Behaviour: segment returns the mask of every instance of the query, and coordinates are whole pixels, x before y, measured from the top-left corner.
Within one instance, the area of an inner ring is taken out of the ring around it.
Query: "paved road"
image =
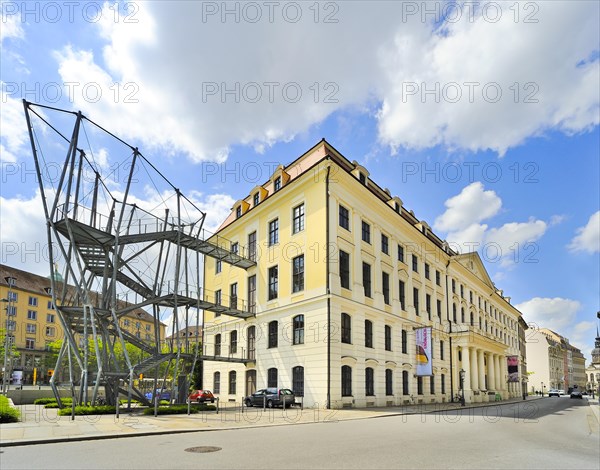
[[[279,469],[288,468],[444,468],[478,469],[487,468],[510,469],[600,469],[600,439],[598,422],[586,401],[557,398],[537,401],[452,412],[248,429],[228,430],[182,434],[2,448],[0,458],[2,470],[23,468],[58,469],[126,468],[130,469],[211,468]],[[223,449],[213,453],[191,453],[184,450],[196,446],[215,446]]]

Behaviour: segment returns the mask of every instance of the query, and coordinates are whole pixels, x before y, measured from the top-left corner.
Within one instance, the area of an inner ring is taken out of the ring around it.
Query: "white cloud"
[[[0,138],[0,162],[9,163],[13,163],[17,161],[18,155],[22,153],[29,139],[25,122],[22,100],[9,96],[4,90],[0,91],[2,102],[0,117],[0,128],[3,130]]]
[[[10,3],[8,2],[0,2],[0,8],[1,12],[0,19],[1,24],[0,31],[0,43],[4,42],[5,39],[12,38],[16,38],[20,39],[24,37],[24,32],[20,20],[22,15],[18,14],[7,14],[3,4]]]
[[[600,210],[591,216],[590,217],[586,225],[577,229],[577,234],[571,241],[568,247],[570,250],[575,252],[582,251],[592,254],[593,253],[600,252]]]
[[[434,226],[437,230],[448,231],[463,230],[471,225],[489,218],[497,214],[501,208],[502,202],[495,192],[490,190],[485,191],[482,182],[475,182],[463,188],[460,194],[449,199],[445,202],[446,210],[442,215],[435,220]]]
[[[512,11],[503,4],[502,19],[494,24],[477,13],[473,22],[463,13],[461,20],[436,31],[418,15],[405,16],[405,2],[355,2],[331,3],[337,6],[336,23],[323,23],[326,12],[315,22],[313,10],[302,4],[302,20],[296,23],[284,20],[280,9],[269,22],[267,10],[257,24],[230,16],[201,16],[207,2],[138,2],[137,23],[112,21],[112,11],[103,16],[98,28],[106,43],[101,58],[88,51],[64,47],[57,55],[62,80],[83,83],[97,81],[103,86],[103,99],[94,104],[75,94],[75,105],[101,122],[107,122],[122,136],[165,149],[183,152],[196,161],[208,159],[223,161],[232,145],[245,144],[260,150],[298,135],[336,111],[373,102],[381,103],[378,115],[380,142],[393,147],[430,147],[440,143],[450,149],[491,149],[500,153],[550,129],[570,133],[582,132],[598,124],[598,60],[589,60],[597,46],[598,4],[586,2],[546,2],[534,14],[537,24],[514,20]],[[455,104],[426,95],[406,96],[406,86],[411,83],[430,89],[453,82],[461,84],[463,98]],[[496,103],[487,103],[482,96],[483,84],[496,83],[502,88],[502,98]],[[464,82],[479,82],[472,104]],[[117,100],[109,86],[115,81],[133,88],[121,89]],[[301,100],[292,103],[291,96],[298,87],[302,92]],[[282,93],[285,84],[294,84],[285,99]],[[275,82],[273,99],[265,82]],[[522,102],[532,92],[537,103]],[[135,102],[124,103],[128,91]],[[251,102],[260,89],[261,99]],[[220,93],[238,88],[238,92],[227,94]],[[520,93],[515,104],[516,88]]]
[[[544,235],[548,226],[544,221],[538,220],[531,218],[528,222],[520,223],[514,222],[505,224],[498,228],[490,229],[485,236],[485,241],[488,251],[493,244],[494,249],[498,249],[504,266],[520,260],[525,255],[538,251],[529,249],[530,244],[534,243]]]
[[[547,328],[568,337],[567,333],[575,322],[577,312],[581,309],[580,303],[574,300],[557,297],[553,298],[544,298],[536,297],[515,306],[522,312],[525,320],[529,323],[533,323],[540,328]]]

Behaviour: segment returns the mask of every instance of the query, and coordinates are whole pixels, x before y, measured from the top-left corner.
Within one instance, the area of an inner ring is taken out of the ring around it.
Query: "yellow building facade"
[[[519,327],[523,325],[520,313],[492,283],[477,253],[457,254],[432,232],[428,224],[403,207],[403,202],[370,179],[367,169],[348,160],[324,140],[288,165],[277,168],[267,183],[253,188],[245,199],[237,201],[216,235],[230,241],[231,249],[257,262],[244,271],[212,259],[206,260],[204,276],[205,296],[254,314],[244,319],[204,312],[204,352],[203,385],[226,400],[238,400],[257,389],[274,386],[294,389],[307,406],[342,407],[394,406],[412,403],[450,402],[463,392],[467,402],[482,402],[521,395],[525,368],[524,350],[519,346]],[[432,328],[432,375],[417,376],[415,330],[424,327]],[[520,367],[509,376],[508,357]],[[463,388],[459,378],[463,369]]]
[[[47,383],[55,366],[46,359],[51,353],[48,348],[48,344],[64,338],[64,331],[57,312],[52,303],[50,287],[50,278],[41,276],[5,265],[0,265],[0,298],[2,302],[0,312],[0,329],[8,331],[8,339],[15,347],[19,354],[11,359],[8,367],[8,371],[21,371],[23,383],[33,384],[35,368],[36,383]],[[136,309],[120,319],[122,328],[141,341],[154,342],[154,317],[141,309]],[[165,338],[165,325],[160,322],[160,337]],[[3,364],[3,356],[0,363]]]

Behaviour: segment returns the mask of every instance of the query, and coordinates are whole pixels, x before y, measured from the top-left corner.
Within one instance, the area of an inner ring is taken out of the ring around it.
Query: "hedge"
[[[18,422],[20,419],[20,414],[19,410],[10,406],[8,398],[4,396],[0,396],[0,423],[7,423]]]
[[[157,415],[175,414],[188,414],[188,405],[174,405],[172,406],[162,406],[158,407]],[[211,405],[195,405],[190,407],[190,413],[193,414],[198,413],[202,411],[215,411],[217,406]],[[154,407],[149,407],[143,411],[143,415],[154,415]]]
[[[116,408],[114,406],[104,405],[99,406],[76,406],[74,414],[78,416],[85,415],[92,415],[113,414],[116,412]],[[63,416],[70,416],[73,408],[69,407],[58,410],[58,415]]]

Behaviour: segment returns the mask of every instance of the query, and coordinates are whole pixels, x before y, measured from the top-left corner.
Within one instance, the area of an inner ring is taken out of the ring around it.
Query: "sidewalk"
[[[223,404],[218,415],[215,411],[189,415],[164,415],[156,417],[142,415],[140,410],[133,409],[130,413],[121,411],[119,418],[114,415],[77,416],[72,421],[70,416],[58,416],[56,409],[46,409],[39,405],[19,405],[22,422],[16,423],[0,424],[0,447],[8,446],[141,436],[145,435],[208,431],[322,422],[333,422],[358,419],[378,418],[389,416],[440,413],[509,404],[524,403],[522,398],[493,403],[478,403],[462,407],[452,403],[380,408],[328,410],[320,408],[309,408],[301,409],[296,407],[285,410],[280,409],[244,408],[243,413],[239,404],[229,403]],[[535,401],[542,397],[528,397],[527,402]],[[594,407],[590,399],[591,408],[598,408],[596,399]],[[515,413],[516,407],[510,413]]]

